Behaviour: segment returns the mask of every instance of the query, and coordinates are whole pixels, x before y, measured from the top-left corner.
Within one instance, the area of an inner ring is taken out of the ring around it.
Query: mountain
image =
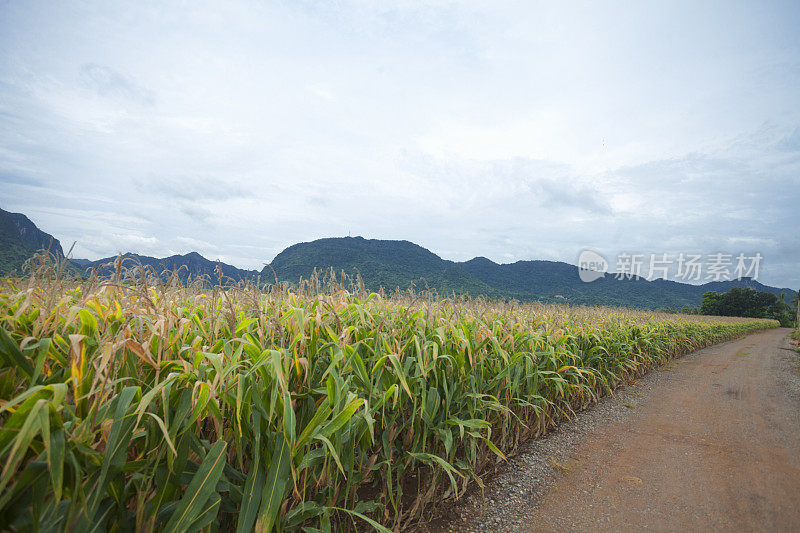
[[[568,263],[549,261],[520,261],[509,264],[498,264],[484,257],[478,257],[465,262],[455,262],[443,259],[426,249],[408,241],[369,240],[361,237],[323,239],[291,246],[282,251],[262,272],[262,280],[268,280],[275,276],[281,281],[295,282],[301,278],[308,278],[314,269],[321,270],[333,267],[337,273],[343,270],[349,274],[360,273],[368,290],[375,290],[379,287],[405,289],[413,283],[418,287],[428,286],[444,293],[453,292],[516,299],[523,301],[539,300],[581,304],[599,304],[654,309],[700,306],[703,293],[710,291],[725,292],[734,287],[754,288],[759,291],[790,294],[792,289],[770,287],[748,278],[695,285],[660,279],[650,281],[640,278],[618,280],[609,275],[587,284],[580,280],[577,267]]]
[[[769,287],[749,278],[714,282],[696,285],[661,279],[649,281],[640,277],[629,279],[618,279],[609,274],[590,283],[585,283],[580,280],[577,267],[563,262],[541,261],[520,261],[510,264],[497,264],[485,258],[475,258],[462,264],[465,270],[491,287],[498,289],[506,288],[507,296],[523,300],[534,298],[556,301],[562,299],[574,304],[587,304],[602,303],[607,305],[628,306],[653,309],[669,307],[678,308],[685,306],[695,307],[700,305],[703,294],[710,291],[727,292],[733,287],[752,288],[758,291],[790,295],[793,289]]]
[[[427,287],[444,292],[456,291],[499,296],[499,293],[467,272],[458,264],[441,258],[423,247],[407,241],[369,240],[359,237],[321,239],[308,243],[301,243],[290,246],[277,255],[261,273],[262,281],[276,278],[280,281],[297,282],[300,278],[308,279],[315,269],[319,271],[334,268],[338,276],[342,271],[353,277],[357,270],[368,289],[373,290],[383,287],[389,290],[406,289],[413,284],[419,288]]]
[[[14,271],[20,272],[25,261],[40,249],[47,249],[60,258],[64,257],[63,250],[59,241],[52,236],[42,231],[25,215],[18,213],[13,213],[0,209],[0,275],[8,274]]]
[[[223,282],[232,280],[236,282],[243,280],[257,278],[258,271],[245,270],[220,262],[210,261],[195,251],[184,255],[175,255],[163,258],[158,258],[130,253],[122,254],[123,267],[132,268],[140,264],[146,267],[150,267],[160,275],[166,275],[179,269],[178,274],[181,280],[194,279],[201,276],[207,276],[212,283],[218,280],[217,268],[219,268],[223,277]],[[114,265],[117,257],[113,256],[95,261],[79,260],[72,261],[85,273],[95,270],[99,276],[108,276],[114,274]]]

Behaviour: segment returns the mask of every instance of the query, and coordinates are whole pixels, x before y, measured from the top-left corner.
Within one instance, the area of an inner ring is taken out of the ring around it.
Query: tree
[[[702,301],[700,309],[700,313],[704,315],[715,315],[720,316],[720,295],[714,291],[710,291],[705,293],[702,298]]]
[[[753,289],[744,289],[736,287],[725,293],[707,292],[703,296],[700,312],[707,315],[748,317],[759,318],[772,318],[780,321],[782,326],[788,327],[794,324],[794,314],[791,308],[783,299],[772,293],[758,292]]]

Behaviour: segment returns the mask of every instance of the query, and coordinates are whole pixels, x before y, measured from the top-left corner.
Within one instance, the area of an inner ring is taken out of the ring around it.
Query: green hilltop
[[[360,274],[366,287],[372,291],[382,287],[388,290],[404,290],[413,285],[420,289],[431,288],[443,293],[455,292],[475,294],[498,295],[494,289],[473,276],[458,264],[441,258],[428,250],[408,241],[380,240],[368,240],[361,237],[345,237],[341,238],[326,238],[307,243],[301,243],[290,246],[277,255],[270,264],[263,269],[261,275],[262,281],[270,281],[277,277],[278,281],[296,282],[310,277],[314,271],[329,271],[332,267],[338,276],[343,270],[349,277]]]

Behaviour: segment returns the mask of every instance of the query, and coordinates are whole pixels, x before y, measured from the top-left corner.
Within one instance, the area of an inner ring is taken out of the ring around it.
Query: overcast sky
[[[762,253],[761,282],[798,288],[800,279],[800,2],[542,2],[245,2],[44,2],[0,1],[0,208],[24,213],[67,247],[77,240],[73,256],[95,259],[128,250],[159,257],[193,250],[244,268],[260,268],[290,243],[343,235],[412,240],[448,259],[465,260],[480,254],[501,263],[533,258],[576,262],[579,250],[591,246],[611,259],[622,251],[648,253]]]

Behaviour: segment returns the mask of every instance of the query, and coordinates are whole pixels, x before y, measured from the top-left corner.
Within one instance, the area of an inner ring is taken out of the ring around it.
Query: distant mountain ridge
[[[587,284],[580,280],[577,267],[567,263],[541,260],[499,264],[484,257],[477,257],[465,262],[445,260],[429,250],[409,241],[366,239],[360,236],[322,239],[290,246],[277,255],[262,271],[240,269],[229,264],[209,260],[196,252],[159,258],[130,253],[122,254],[126,266],[138,264],[150,267],[157,273],[177,271],[183,281],[203,276],[212,282],[219,280],[218,269],[224,279],[236,281],[261,277],[261,282],[279,281],[296,282],[301,278],[309,278],[314,270],[323,271],[333,268],[337,274],[343,271],[352,276],[359,273],[368,289],[404,290],[413,285],[420,289],[435,289],[441,294],[466,293],[496,298],[511,298],[523,301],[539,300],[575,304],[598,304],[655,309],[699,306],[704,293],[709,291],[726,292],[734,287],[752,288],[762,292],[791,295],[793,289],[770,287],[748,278],[695,285],[660,279],[651,281],[641,278],[618,280],[611,274]],[[0,210],[0,275],[21,271],[23,263],[41,248],[48,249],[58,257],[65,257],[60,242],[40,229],[24,215]],[[100,275],[112,275],[116,255],[98,260],[70,259],[72,271],[86,273],[96,269]]]
[[[64,252],[58,239],[39,229],[26,215],[19,213],[13,213],[0,209],[0,275],[6,275],[15,272],[21,275],[23,264],[41,249],[46,249],[59,258],[64,258]],[[258,271],[241,269],[225,263],[208,260],[195,251],[182,255],[175,255],[164,258],[158,258],[131,253],[125,253],[122,257],[126,266],[132,266],[136,263],[151,267],[158,273],[177,270],[182,266],[187,267],[180,270],[179,275],[182,280],[206,275],[212,283],[218,279],[217,268],[219,268],[223,277],[235,281],[257,278]],[[85,274],[94,269],[101,275],[113,274],[113,267],[104,266],[115,261],[117,257],[113,256],[94,261],[87,259],[69,259],[71,272]]]
[[[49,249],[51,253],[61,258],[64,257],[63,249],[58,239],[42,231],[24,214],[10,212],[0,209],[0,275],[8,274],[14,271],[20,272],[25,262],[36,252],[42,249]]]
[[[258,271],[241,269],[225,263],[212,261],[195,252],[191,252],[183,255],[175,255],[163,258],[158,258],[131,253],[122,254],[123,266],[130,268],[139,265],[150,267],[158,274],[170,274],[177,271],[180,279],[184,281],[204,276],[211,282],[217,281],[219,277],[218,269],[225,280],[238,282],[242,280],[253,279],[258,276]],[[95,261],[91,261],[83,259],[71,260],[83,272],[87,273],[94,270],[99,275],[104,276],[113,275],[117,256],[113,256]]]
[[[710,291],[725,292],[734,287],[752,288],[764,292],[792,294],[792,289],[771,287],[748,278],[695,285],[660,279],[650,281],[640,278],[618,280],[611,274],[590,283],[580,281],[577,265],[554,261],[520,261],[509,264],[498,264],[481,256],[464,262],[455,262],[444,259],[424,248],[408,241],[371,240],[360,237],[324,238],[293,245],[280,252],[262,272],[262,280],[271,280],[274,274],[281,281],[295,282],[310,275],[313,270],[333,269],[353,275],[358,271],[368,289],[375,290],[379,287],[404,289],[412,285],[434,288],[443,293],[457,292],[528,301],[533,300],[558,301],[574,304],[600,304],[655,309],[699,306],[704,293]]]
[[[793,293],[792,289],[766,286],[755,280],[747,278],[694,285],[671,280],[657,279],[650,281],[644,278],[617,279],[611,273],[588,284],[580,280],[578,267],[567,263],[548,261],[520,261],[509,264],[496,264],[484,258],[477,264],[474,259],[461,264],[467,271],[494,288],[505,287],[509,297],[525,300],[539,298],[551,301],[561,300],[575,304],[587,304],[602,303],[606,305],[625,306],[654,309],[667,308],[679,308],[685,306],[695,307],[700,305],[703,294],[709,291],[726,292],[734,287],[751,288],[761,292],[769,292],[779,295],[784,292],[787,297]]]

